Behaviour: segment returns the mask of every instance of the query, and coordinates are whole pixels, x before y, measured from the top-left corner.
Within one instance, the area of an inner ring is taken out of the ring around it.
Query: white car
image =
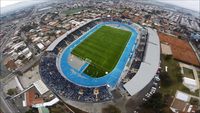
[[[143,101],[147,101],[147,99],[145,98],[143,98]]]

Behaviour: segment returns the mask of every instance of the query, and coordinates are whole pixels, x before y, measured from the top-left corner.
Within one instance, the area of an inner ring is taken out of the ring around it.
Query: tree
[[[177,81],[181,83],[183,82],[182,75],[180,75],[180,74],[176,76]]]
[[[121,113],[120,109],[119,109],[116,107],[112,105],[111,105],[107,106],[107,107],[102,109],[102,113]]]
[[[179,34],[178,39],[182,39],[182,36],[180,35]]]
[[[32,43],[32,39],[28,37],[27,37],[25,41],[27,41],[25,42],[29,44]]]
[[[181,72],[181,68],[180,68],[179,64],[175,64],[177,65],[175,69],[173,70],[176,71],[175,75],[174,75],[176,78],[178,82],[182,83],[183,81]]]
[[[29,110],[24,113],[38,113],[38,110],[35,108],[30,108]]]
[[[147,101],[144,103],[142,107],[144,107],[144,110],[145,108],[154,110],[155,112],[156,113],[162,110],[163,107],[165,107],[165,104],[161,93],[157,93],[153,94],[151,98]]]
[[[46,33],[48,34],[46,35],[51,36],[56,36],[56,33],[53,31],[51,31]]]
[[[198,105],[199,104],[199,100],[195,98],[191,98],[190,101],[191,104],[194,105]]]
[[[172,81],[170,77],[167,72],[162,72],[160,73],[161,85],[163,87],[169,87],[172,83]]]
[[[168,61],[173,58],[172,57],[171,55],[165,55],[164,58],[167,62]]]
[[[10,95],[14,95],[16,93],[16,89],[14,88],[12,89],[8,89],[7,94]]]
[[[23,73],[20,71],[15,71],[15,75],[16,74],[20,76],[23,76]]]
[[[33,23],[34,24],[29,24],[21,27],[21,31],[28,32],[32,29],[36,28],[37,26],[37,24]]]

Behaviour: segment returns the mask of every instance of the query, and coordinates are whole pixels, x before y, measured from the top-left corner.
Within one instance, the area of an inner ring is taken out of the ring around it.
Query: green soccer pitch
[[[100,28],[89,36],[89,37],[82,42],[76,47],[72,50],[72,54],[73,54],[85,60],[88,59],[91,61],[89,66],[84,70],[84,73],[92,77],[101,77],[107,74],[105,73],[108,72],[108,73],[112,71],[120,58],[126,46],[126,45],[130,38],[132,32],[124,30],[115,28],[108,26],[103,26]]]

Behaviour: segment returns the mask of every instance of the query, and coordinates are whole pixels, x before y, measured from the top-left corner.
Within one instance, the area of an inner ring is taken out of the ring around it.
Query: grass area
[[[190,91],[189,89],[185,87],[182,83],[182,81],[180,77],[182,76],[180,70],[180,68],[178,62],[171,57],[163,55],[161,55],[161,59],[162,63],[161,62],[162,69],[165,69],[165,66],[168,66],[168,70],[167,75],[169,77],[170,81],[169,85],[168,83],[167,86],[163,86],[161,85],[161,90],[160,88],[161,93],[165,94],[169,94],[174,96],[176,92],[176,90],[179,90],[187,93],[190,94],[198,96],[198,92],[200,91],[196,91],[195,93],[191,92]],[[162,82],[166,82],[161,80],[161,83],[162,85]]]
[[[198,77],[200,80],[200,71],[197,71]]]
[[[200,71],[197,71],[197,74],[200,75]]]
[[[194,79],[193,70],[183,67],[184,75],[184,76],[189,78]]]
[[[68,107],[74,111],[76,113],[87,113],[79,109],[69,105],[62,102],[58,102],[58,103],[53,105],[53,106],[48,107],[50,111],[50,113],[70,113],[68,112],[72,113],[71,112],[68,108]],[[34,111],[33,113],[35,113]]]
[[[108,105],[107,107],[103,108],[102,109],[102,113],[121,113],[120,109],[113,105]]]
[[[199,96],[199,90],[194,91],[196,92],[191,92],[187,87],[183,86],[182,85],[181,91],[182,91],[189,94],[197,96]]]
[[[113,69],[117,63],[127,43],[130,38],[131,34],[131,32],[107,26],[102,26],[102,27],[92,34],[80,44],[72,51],[72,55],[73,54],[83,59],[88,59],[91,61],[89,66],[85,69],[84,73],[85,73],[93,77],[99,77],[104,76],[107,71],[108,73],[113,70]]]
[[[86,7],[77,7],[79,8],[75,8],[69,9],[64,12],[66,15],[70,15],[81,11],[87,9]]]

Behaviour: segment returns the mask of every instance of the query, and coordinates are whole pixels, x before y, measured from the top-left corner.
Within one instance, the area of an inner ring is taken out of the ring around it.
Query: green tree
[[[119,109],[116,107],[112,105],[111,105],[107,106],[107,107],[102,109],[102,113],[121,113],[120,109]]]
[[[161,85],[163,87],[168,87],[172,85],[172,81],[170,77],[167,72],[162,72],[160,73]]]
[[[35,108],[30,108],[29,110],[24,113],[38,113],[38,110]]]
[[[154,110],[155,112],[156,113],[162,110],[163,107],[165,107],[165,104],[161,93],[157,93],[153,94],[151,98],[143,104],[144,110],[145,108]]]
[[[12,89],[8,89],[7,94],[10,95],[14,95],[16,93],[16,89],[14,88]]]
[[[171,55],[165,55],[164,58],[167,62],[168,61],[173,58],[172,57]]]
[[[20,76],[23,76],[23,73],[20,71],[15,71],[15,75],[16,74]]]
[[[193,105],[198,105],[199,104],[199,100],[195,98],[191,98],[190,103]]]
[[[182,39],[183,38],[180,34],[178,37],[178,39]]]

